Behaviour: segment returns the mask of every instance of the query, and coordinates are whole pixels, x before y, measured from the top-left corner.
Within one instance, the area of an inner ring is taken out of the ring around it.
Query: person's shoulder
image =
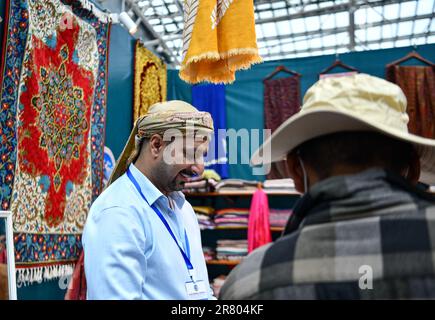
[[[418,200],[415,201],[419,204],[420,209],[421,208],[423,208],[428,211],[434,211],[435,207],[435,193],[429,192],[425,192],[421,194]]]
[[[88,216],[88,220],[98,220],[109,214],[107,213],[115,214],[121,218],[139,219],[143,210],[143,204],[135,192],[135,191],[127,181],[125,176],[121,176],[112,184],[105,189],[97,198],[92,205]]]
[[[138,200],[138,195],[133,191],[135,191],[131,184],[127,183],[128,181],[124,175],[119,178],[113,183],[104,190],[97,198],[92,205],[92,209],[97,208],[101,211],[115,207],[128,208]]]
[[[408,216],[405,218],[412,218],[420,220],[423,219],[427,219],[431,220],[435,219],[435,194],[427,191],[420,190],[413,188],[414,189],[403,191],[403,198],[404,200],[402,204],[398,206],[397,213],[418,213],[415,215]],[[397,218],[403,218],[403,214],[402,217]]]
[[[413,197],[414,201],[413,202],[415,208],[419,211],[423,213],[427,219],[434,219],[435,217],[435,194],[427,192],[426,191],[423,195],[421,194],[417,197]]]
[[[289,282],[291,278],[288,273],[293,262],[295,249],[299,233],[297,232],[283,237],[273,243],[265,245],[255,250],[246,257],[229,275],[222,288],[220,297],[223,299],[248,299],[254,297],[260,292],[266,290],[270,287],[280,286],[281,284],[276,282]]]
[[[136,239],[145,239],[150,229],[150,225],[142,211],[134,206],[124,205],[120,205],[113,203],[107,204],[92,206],[88,216],[86,222],[83,232],[82,242],[88,246],[91,242],[95,242],[95,238],[103,239],[107,242],[115,242],[121,239],[127,239],[133,237]]]

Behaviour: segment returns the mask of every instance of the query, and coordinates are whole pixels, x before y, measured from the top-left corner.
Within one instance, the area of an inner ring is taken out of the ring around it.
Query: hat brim
[[[421,170],[420,181],[430,185],[435,185],[435,140],[424,138],[377,123],[365,120],[352,114],[342,111],[326,108],[317,108],[299,113],[283,122],[276,130],[251,157],[251,165],[255,166],[283,160],[289,152],[301,144],[311,139],[329,134],[340,132],[365,131],[373,131],[413,144],[420,157],[420,162]],[[269,147],[271,151],[270,158],[263,156],[264,150],[268,150]]]

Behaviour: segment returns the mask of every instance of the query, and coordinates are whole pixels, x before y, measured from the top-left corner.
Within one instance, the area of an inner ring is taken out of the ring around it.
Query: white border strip
[[[5,227],[6,235],[6,242],[7,260],[8,280],[9,296],[9,300],[17,300],[17,291],[15,271],[15,267],[14,246],[13,239],[12,216],[12,211],[0,211],[0,218],[6,218],[6,223]]]

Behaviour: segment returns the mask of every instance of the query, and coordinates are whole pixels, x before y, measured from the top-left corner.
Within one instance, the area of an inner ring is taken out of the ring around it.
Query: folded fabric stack
[[[214,221],[216,228],[235,228],[246,227],[247,229],[249,217],[249,209],[237,208],[227,208],[225,209],[217,210],[214,217]]]
[[[218,298],[222,287],[226,280],[227,276],[223,275],[221,275],[214,279],[213,278],[213,282],[211,284],[212,289],[215,297]]]
[[[217,252],[217,259],[222,260],[227,260],[238,261],[248,254],[248,240],[218,240],[217,243],[216,254]]]
[[[215,228],[215,224],[213,220],[214,209],[213,207],[205,206],[193,206],[193,208],[196,214],[198,221],[199,226],[201,230],[208,229],[213,229]]]
[[[270,215],[269,219],[271,228],[284,228],[286,224],[292,213],[292,209],[270,209]]]
[[[287,178],[285,179],[275,179],[265,180],[263,184],[263,188],[265,192],[269,194],[285,192],[296,192],[294,181],[291,179]]]
[[[202,249],[203,251],[204,259],[207,261],[214,260],[216,257],[216,253],[214,249],[209,247],[204,246]]]
[[[256,191],[259,181],[250,180],[236,179],[225,179],[221,181],[215,186],[216,192],[235,193],[252,192]]]
[[[204,170],[203,174],[200,176],[193,177],[188,180],[184,185],[183,192],[186,193],[209,192],[215,191],[215,187],[221,179],[219,175],[213,170]]]

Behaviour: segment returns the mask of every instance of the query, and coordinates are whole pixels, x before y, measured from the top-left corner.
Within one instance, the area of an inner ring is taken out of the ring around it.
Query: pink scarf
[[[271,236],[270,226],[269,219],[269,210],[268,199],[266,193],[262,189],[258,189],[254,194],[252,200],[250,210],[248,229],[248,252],[250,253],[255,249],[272,241]]]

